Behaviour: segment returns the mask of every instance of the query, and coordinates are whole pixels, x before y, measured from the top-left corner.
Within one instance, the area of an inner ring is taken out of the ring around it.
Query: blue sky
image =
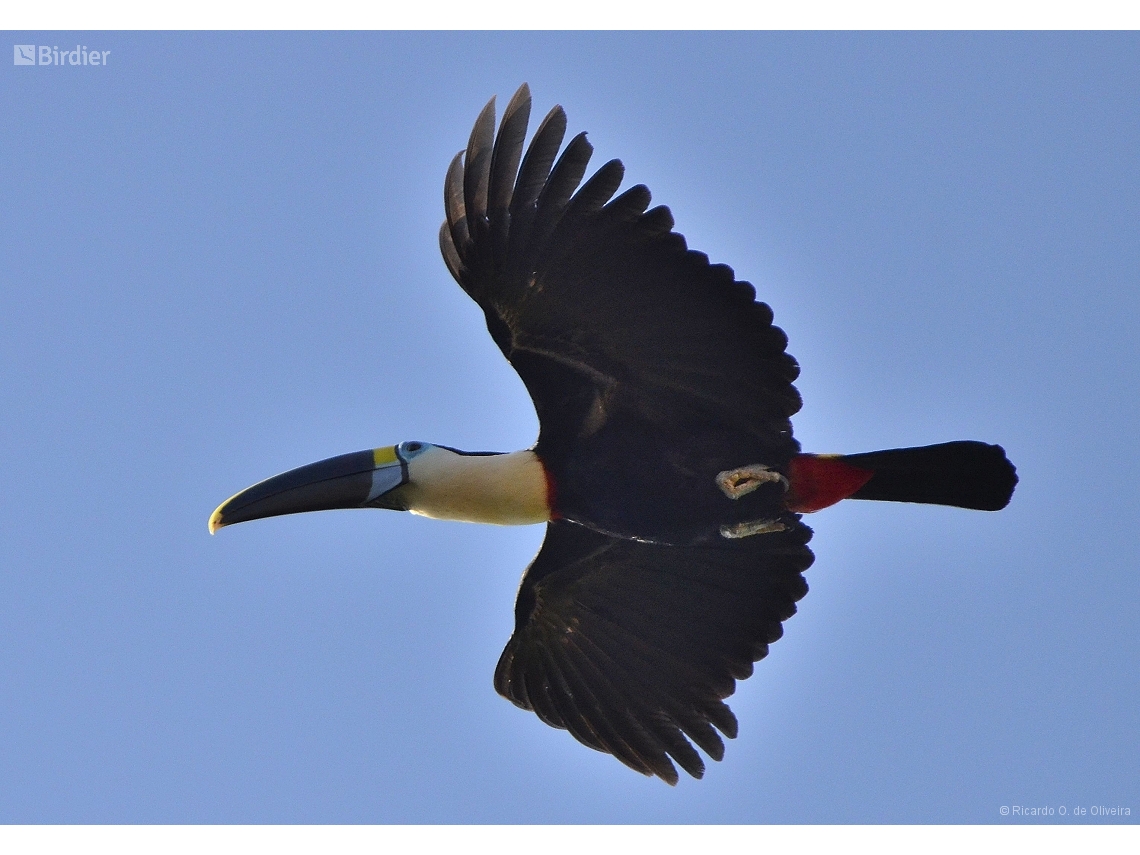
[[[8,43],[111,50],[106,67],[8,67],[1,76],[0,357],[0,695],[0,822],[1019,822],[1003,806],[1112,807],[1140,816],[1138,477],[1140,258],[1140,38],[1135,34],[192,34],[8,32]],[[266,476],[331,455],[416,438],[480,451],[531,445],[538,426],[525,392],[438,256],[443,174],[488,96],[506,99],[527,80],[539,115],[558,102],[596,147],[595,164],[622,157],[629,183],[646,183],[692,245],[754,284],[789,336],[806,405],[793,424],[806,450],[848,452],[969,438],[1004,444],[1022,479],[1011,506],[1001,513],[851,502],[815,515],[810,592],[780,641],[732,699],[742,732],[702,781],[671,788],[635,774],[496,696],[490,675],[510,631],[517,580],[541,541],[541,527],[499,530],[365,510],[278,518],[206,535],[207,516],[223,498]]]

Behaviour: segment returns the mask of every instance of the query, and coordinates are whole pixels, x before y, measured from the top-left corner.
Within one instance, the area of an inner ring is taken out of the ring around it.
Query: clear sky
[[[111,51],[104,66],[7,66],[0,76],[0,484],[0,822],[1020,822],[1001,806],[1065,808],[1126,807],[1140,819],[1140,535],[1140,372],[1140,38],[1135,34],[179,34],[16,32],[6,42]],[[438,256],[444,170],[491,94],[504,103],[523,80],[533,87],[536,118],[558,102],[596,147],[595,164],[622,157],[629,183],[646,183],[692,245],[758,286],[801,363],[804,408],[793,424],[806,450],[841,453],[970,438],[1002,443],[1022,476],[1011,506],[1000,513],[852,502],[815,514],[811,590],[770,655],[732,699],[741,733],[703,779],[668,788],[584,747],[494,694],[491,673],[510,633],[517,580],[541,542],[542,528],[492,529],[369,510],[283,517],[206,534],[207,516],[225,497],[271,474],[339,453],[418,438],[473,450],[512,450],[532,444],[538,425],[525,391]]]

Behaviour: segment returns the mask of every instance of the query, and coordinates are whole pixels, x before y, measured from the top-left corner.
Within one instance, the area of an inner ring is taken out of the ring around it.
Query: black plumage
[[[736,281],[731,269],[687,248],[666,207],[649,208],[650,192],[639,184],[613,199],[624,174],[620,161],[610,161],[580,187],[593,148],[581,133],[557,156],[567,126],[559,106],[544,118],[524,156],[521,149],[531,100],[525,86],[513,97],[492,144],[493,100],[479,116],[466,151],[453,161],[446,180],[442,251],[455,278],[484,311],[491,336],[523,379],[539,413],[540,435],[535,448],[554,484],[554,512],[542,550],[524,577],[516,609],[516,630],[499,664],[494,682],[499,693],[639,771],[676,781],[672,760],[698,778],[705,768],[689,739],[717,760],[724,754],[718,731],[735,737],[737,724],[723,701],[763,654],[808,588],[801,574],[812,562],[809,529],[784,507],[782,485],[770,483],[737,501],[728,500],[714,483],[717,472],[759,461],[781,472],[798,449],[789,420],[801,404],[793,384],[799,366],[785,351],[786,338],[750,284]],[[734,541],[721,537],[720,526],[756,519],[776,520],[784,530]]]
[[[1018,481],[1013,465],[1007,460],[1002,447],[974,441],[956,441],[923,447],[885,450],[844,456],[844,460],[854,466],[866,468],[874,472],[873,477],[849,498],[869,500],[938,504],[971,509],[993,511],[1005,508]]]
[[[526,573],[516,604],[516,630],[501,657],[495,676],[495,689],[521,707],[534,710],[547,724],[565,728],[586,745],[609,752],[634,769],[675,783],[678,777],[670,757],[687,772],[700,778],[705,766],[686,736],[716,760],[723,758],[724,746],[714,727],[730,738],[737,736],[737,721],[723,701],[782,634],[781,622],[791,616],[808,589],[801,572],[812,563],[806,526],[739,541],[731,548],[704,546],[664,546],[611,537],[568,522],[551,522],[541,551]]]

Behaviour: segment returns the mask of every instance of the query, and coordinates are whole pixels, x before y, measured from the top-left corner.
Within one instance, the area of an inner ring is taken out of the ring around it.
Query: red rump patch
[[[554,521],[562,519],[562,515],[558,512],[556,503],[557,497],[557,489],[555,481],[549,469],[543,461],[539,458],[540,465],[542,466],[546,483],[546,498],[547,504],[550,514],[549,521]]]
[[[825,508],[853,495],[873,477],[873,472],[844,462],[839,456],[802,454],[791,458],[788,473],[790,485],[786,498],[788,510],[799,513],[809,513]]]

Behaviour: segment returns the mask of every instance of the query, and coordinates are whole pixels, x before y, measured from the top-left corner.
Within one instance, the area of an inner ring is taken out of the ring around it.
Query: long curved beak
[[[223,503],[214,511],[209,520],[210,534],[227,525],[279,515],[331,509],[374,507],[404,510],[396,491],[408,481],[407,465],[400,457],[393,446],[342,455],[304,466],[270,478],[240,492]]]

